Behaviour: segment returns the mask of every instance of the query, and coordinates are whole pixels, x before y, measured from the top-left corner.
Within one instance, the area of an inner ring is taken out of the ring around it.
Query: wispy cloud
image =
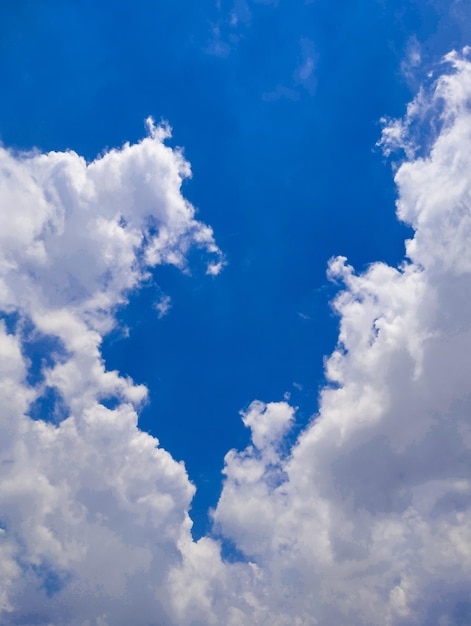
[[[302,38],[299,44],[299,54],[297,60],[293,62],[294,69],[291,71],[291,75],[281,82],[273,89],[262,94],[262,99],[266,101],[274,101],[282,99],[297,100],[301,97],[303,92],[307,92],[310,96],[314,95],[317,84],[317,79],[315,70],[318,59],[313,40]]]
[[[162,295],[162,297],[156,302],[154,306],[158,313],[158,318],[160,319],[166,315],[167,315],[170,310],[172,306],[170,296],[166,295]]]
[[[293,76],[294,82],[298,85],[302,87],[312,95],[314,94],[316,88],[317,82],[315,71],[318,57],[313,40],[302,38],[300,44],[300,52],[298,65],[295,70]]]
[[[223,9],[220,2],[217,3],[218,18],[211,25],[211,35],[206,50],[208,54],[224,58],[237,48],[246,28],[250,26],[252,15],[248,0],[235,0],[229,10]]]
[[[401,64],[401,71],[402,73],[408,81],[413,81],[417,80],[418,70],[422,62],[422,55],[421,46],[416,37],[414,36],[409,39],[405,58]]]

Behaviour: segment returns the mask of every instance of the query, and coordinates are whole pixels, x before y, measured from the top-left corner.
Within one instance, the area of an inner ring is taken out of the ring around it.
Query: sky
[[[471,54],[471,6],[463,0],[230,0],[92,1],[24,0],[0,3],[0,298],[0,623],[6,626],[247,626],[464,626],[471,623]]]

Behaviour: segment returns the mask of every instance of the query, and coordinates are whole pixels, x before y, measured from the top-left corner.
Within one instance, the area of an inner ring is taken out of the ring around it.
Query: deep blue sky
[[[263,2],[191,0],[114,2],[4,1],[0,6],[0,139],[7,146],[53,150],[71,148],[90,159],[105,148],[136,140],[144,134],[143,120],[149,115],[168,120],[174,131],[171,145],[182,145],[193,169],[193,179],[185,183],[185,194],[199,209],[199,219],[211,225],[229,263],[220,276],[208,277],[197,253],[191,260],[191,278],[172,268],[157,268],[152,285],[133,296],[119,318],[132,331],[126,340],[117,330],[108,338],[104,352],[108,367],[117,369],[150,386],[150,402],[141,415],[141,427],[155,434],[176,459],[182,459],[198,489],[193,512],[198,535],[207,527],[206,510],[217,502],[223,457],[229,448],[245,445],[247,437],[238,413],[254,399],[280,400],[287,391],[298,408],[298,429],[315,413],[324,357],[336,345],[336,320],[328,305],[337,290],[325,278],[326,265],[331,255],[342,254],[359,270],[376,259],[395,264],[402,260],[405,229],[394,217],[395,193],[390,166],[374,146],[381,133],[380,117],[401,115],[429,66],[451,48],[466,44],[463,34],[469,11],[458,2],[328,0]],[[159,321],[152,306],[161,291],[172,298],[171,312]],[[420,49],[422,59],[418,67],[407,69],[407,58],[413,48]]]

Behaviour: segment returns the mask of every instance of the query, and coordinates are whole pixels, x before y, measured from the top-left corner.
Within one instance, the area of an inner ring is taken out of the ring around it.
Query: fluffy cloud
[[[468,104],[471,93],[471,67],[465,59],[455,54],[446,59],[452,70],[438,79],[430,93],[422,92],[409,107],[405,120],[385,129],[385,143],[396,128],[409,159],[397,170],[398,216],[413,226],[415,235],[407,244],[407,261],[398,269],[377,263],[358,276],[342,257],[331,261],[329,272],[346,286],[334,303],[340,318],[339,345],[326,364],[327,387],[322,391],[319,414],[288,454],[283,449],[283,436],[293,417],[293,409],[286,404],[253,404],[242,419],[252,431],[253,444],[241,452],[231,451],[226,458],[224,490],[214,516],[216,530],[230,540],[245,554],[247,562],[222,566],[212,543],[191,547],[180,568],[172,569],[172,589],[191,589],[197,571],[203,573],[198,589],[179,598],[177,623],[280,624],[457,624],[469,621],[469,583],[471,579],[470,468],[470,357],[471,351],[469,250],[471,117]]]
[[[181,557],[179,542],[189,535],[191,526],[187,513],[194,490],[184,470],[152,437],[138,430],[136,409],[145,400],[147,390],[114,371],[106,371],[99,348],[104,333],[113,327],[115,310],[148,275],[150,267],[169,262],[185,270],[185,256],[191,245],[205,250],[210,275],[218,272],[223,262],[209,227],[195,220],[195,210],[181,194],[181,181],[191,173],[182,153],[164,145],[170,131],[148,120],[149,135],[139,143],[110,151],[89,164],[75,152],[18,154],[0,149],[0,308],[3,312],[0,335],[2,405],[0,411],[0,528],[0,605],[2,624],[99,624],[162,623],[167,570]],[[35,373],[28,349],[32,342],[41,342],[45,358]],[[40,408],[40,420],[31,419],[35,406]]]
[[[326,362],[326,384],[321,394],[319,412],[289,450],[285,441],[296,410],[287,403],[253,403],[242,418],[252,433],[252,444],[242,451],[230,451],[225,458],[225,484],[214,516],[214,534],[193,542],[188,512],[194,489],[183,468],[148,435],[137,430],[136,410],[146,390],[104,368],[99,349],[101,337],[113,325],[113,310],[146,275],[147,267],[167,261],[181,267],[190,244],[203,247],[216,258],[209,272],[217,272],[222,261],[209,228],[195,221],[193,208],[180,195],[180,184],[189,167],[180,154],[164,146],[165,131],[151,127],[150,137],[88,164],[75,154],[17,155],[2,151],[1,206],[16,208],[1,217],[0,305],[6,314],[0,329],[2,407],[0,411],[0,503],[0,606],[3,624],[110,624],[306,626],[318,625],[401,626],[416,624],[456,626],[470,622],[471,546],[471,247],[471,65],[465,53],[448,55],[446,71],[409,106],[405,120],[390,123],[382,136],[386,151],[402,146],[407,156],[396,172],[398,217],[414,227],[414,235],[406,244],[407,258],[398,269],[378,262],[358,275],[342,256],[330,261],[329,274],[344,285],[334,304],[340,321],[338,346]],[[32,383],[25,344],[33,334],[57,340],[36,384]],[[56,390],[68,417],[57,423],[30,419],[31,408],[46,388]],[[217,535],[233,543],[244,558],[231,563],[222,558]],[[114,410],[102,403],[111,397],[118,401]]]
[[[397,269],[378,262],[358,276],[342,257],[330,261],[329,274],[346,285],[334,303],[340,319],[339,344],[326,363],[327,384],[321,393],[319,413],[289,453],[274,455],[279,438],[281,414],[287,427],[292,416],[288,405],[254,405],[243,420],[251,427],[253,444],[245,452],[230,452],[226,458],[226,482],[214,517],[218,531],[233,541],[259,569],[253,589],[260,585],[257,624],[437,624],[465,624],[470,620],[471,550],[471,298],[471,149],[471,63],[455,52],[444,60],[452,68],[437,80],[430,93],[422,92],[409,108],[407,118],[385,129],[384,141],[401,139],[410,156],[413,142],[416,153],[396,170],[398,217],[413,226],[415,234],[406,245],[408,259]],[[419,124],[425,136],[434,138],[426,154],[416,142]],[[239,623],[249,623],[250,607],[245,616]]]

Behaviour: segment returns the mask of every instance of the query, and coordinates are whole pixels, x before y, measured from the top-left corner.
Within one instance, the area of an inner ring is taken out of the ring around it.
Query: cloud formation
[[[226,482],[214,517],[219,531],[232,540],[259,568],[264,591],[258,595],[261,624],[465,624],[470,616],[469,592],[471,580],[471,429],[471,251],[469,244],[471,233],[471,109],[471,63],[454,52],[445,59],[447,70],[428,93],[422,92],[409,107],[406,118],[385,129],[384,142],[401,140],[409,156],[418,127],[432,141],[430,149],[406,160],[396,171],[398,217],[414,227],[414,237],[406,242],[407,260],[397,269],[378,262],[357,275],[342,256],[330,261],[329,274],[345,285],[334,304],[340,319],[339,344],[326,363],[327,384],[321,393],[319,413],[288,455],[275,453],[280,421],[274,417],[271,443],[266,417],[275,407],[254,406],[245,421],[252,429],[253,445],[241,453],[230,452],[226,459]],[[288,424],[291,418],[288,406],[276,405]]]
[[[170,131],[148,120],[149,135],[138,143],[109,151],[89,164],[75,152],[18,154],[0,149],[0,308],[3,313],[0,330],[2,406],[0,410],[1,593],[2,624],[38,624],[133,623],[139,605],[138,623],[150,623],[165,611],[160,607],[166,573],[179,556],[178,541],[191,530],[187,513],[194,490],[183,467],[157,445],[159,441],[137,429],[137,408],[146,399],[147,389],[114,371],[106,371],[100,352],[101,337],[113,327],[116,308],[147,278],[150,268],[166,262],[186,270],[185,256],[192,245],[205,250],[210,275],[218,272],[223,262],[210,228],[195,219],[195,210],[181,194],[181,184],[191,171],[181,152],[164,145]],[[34,341],[42,344],[44,360],[34,367],[28,348]],[[39,405],[41,420],[31,419]]]
[[[88,165],[74,153],[16,155],[2,150],[1,207],[17,207],[2,216],[0,305],[6,314],[0,333],[2,405],[0,415],[1,509],[0,562],[2,623],[9,624],[269,625],[456,626],[469,622],[471,570],[471,298],[471,110],[471,65],[465,53],[448,55],[442,75],[409,106],[405,120],[388,123],[382,138],[387,152],[402,146],[407,156],[396,172],[398,217],[412,226],[415,234],[406,244],[407,258],[398,269],[378,262],[358,275],[343,256],[330,260],[329,275],[344,284],[334,303],[340,321],[338,346],[325,364],[327,382],[321,393],[319,411],[290,450],[285,440],[296,410],[287,403],[253,403],[242,417],[253,438],[246,450],[226,454],[222,495],[214,514],[214,534],[193,542],[188,512],[194,490],[183,468],[148,435],[137,430],[136,409],[145,397],[145,389],[104,368],[99,349],[101,338],[113,325],[113,310],[144,277],[147,265],[169,262],[183,268],[189,245],[201,246],[214,256],[213,271],[220,267],[221,258],[209,228],[194,220],[194,210],[181,196],[180,183],[189,170],[181,154],[164,146],[165,131],[151,127],[150,136],[135,146],[125,146]],[[27,333],[56,338],[58,342],[35,385],[28,382]],[[49,387],[61,397],[69,417],[56,424],[28,417],[32,403]],[[222,559],[218,535],[233,543],[244,558],[231,563]],[[110,396],[118,401],[113,410],[104,405]]]

